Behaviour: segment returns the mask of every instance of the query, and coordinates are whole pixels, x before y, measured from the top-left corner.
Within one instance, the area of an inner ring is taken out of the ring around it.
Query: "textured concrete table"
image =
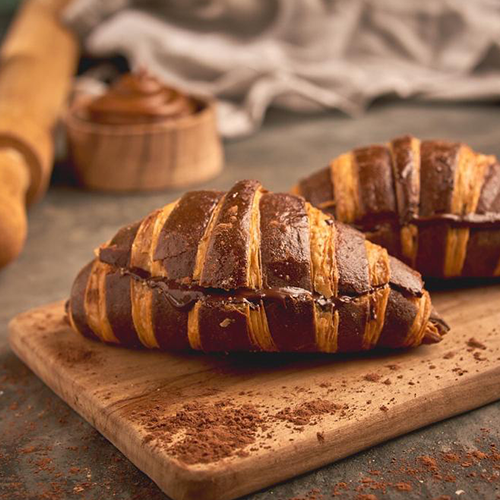
[[[31,210],[29,239],[25,251],[18,261],[0,273],[0,485],[0,498],[86,498],[160,499],[166,497],[112,446],[42,384],[8,349],[6,344],[7,322],[14,315],[29,308],[66,297],[76,272],[91,258],[93,249],[112,235],[120,226],[143,216],[153,209],[174,199],[179,193],[173,192],[150,195],[113,195],[84,192],[56,179],[45,200]],[[473,412],[414,433],[255,495],[250,498],[329,498],[334,494],[346,499],[401,498],[435,498],[445,494],[455,498],[498,498],[500,455],[500,404],[496,403]],[[364,116],[355,120],[336,114],[300,117],[278,112],[271,113],[264,128],[254,137],[226,144],[227,164],[224,174],[204,187],[227,188],[239,178],[257,178],[272,190],[286,190],[301,176],[326,164],[329,158],[355,146],[386,140],[398,134],[409,132],[424,138],[457,138],[481,151],[500,155],[500,109],[496,106],[466,105],[462,106],[379,103]]]

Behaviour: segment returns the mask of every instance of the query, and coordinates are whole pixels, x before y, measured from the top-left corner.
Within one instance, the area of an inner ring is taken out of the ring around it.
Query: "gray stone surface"
[[[115,195],[84,192],[60,180],[66,177],[61,168],[45,200],[31,209],[29,238],[24,252],[18,261],[0,273],[0,474],[0,498],[124,498],[165,498],[149,480],[133,466],[103,438],[64,404],[15,358],[6,345],[7,321],[21,311],[66,297],[76,272],[92,257],[92,249],[109,238],[121,225],[143,216],[153,209],[174,199],[179,192],[158,193],[151,195]],[[500,115],[498,106],[399,103],[391,104],[379,103],[364,116],[354,120],[335,113],[316,116],[299,117],[281,112],[272,112],[263,129],[253,137],[226,145],[227,164],[223,175],[203,187],[226,188],[240,178],[257,178],[271,190],[286,190],[300,177],[324,165],[330,158],[355,146],[386,140],[396,135],[408,132],[424,138],[454,138],[463,140],[482,152],[500,154]],[[499,472],[490,461],[480,461],[469,468],[456,464],[447,466],[448,482],[436,479],[429,472],[418,480],[403,472],[389,474],[388,469],[400,467],[403,459],[415,467],[416,457],[452,450],[488,449],[492,443],[500,447],[500,404],[496,403],[462,416],[411,434],[250,497],[255,499],[286,498],[308,494],[312,498],[316,487],[329,499],[334,484],[345,480],[351,490],[339,498],[353,499],[360,495],[354,489],[372,468],[382,470],[386,482],[410,482],[414,490],[407,492],[389,486],[386,494],[365,489],[381,498],[401,499],[432,498],[445,494],[455,499],[497,498],[497,483],[480,477],[481,473],[495,480]]]

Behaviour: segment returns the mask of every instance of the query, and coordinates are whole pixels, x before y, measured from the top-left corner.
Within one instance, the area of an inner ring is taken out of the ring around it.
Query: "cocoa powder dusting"
[[[96,359],[96,354],[93,350],[79,348],[74,350],[69,350],[66,348],[57,352],[57,359],[71,366],[82,363],[92,360]]]
[[[140,414],[141,421],[149,432],[145,437],[145,441],[155,441],[160,446],[166,446],[170,454],[186,464],[205,463],[211,463],[237,454],[244,455],[244,448],[254,443],[259,430],[265,430],[266,426],[258,408],[250,404],[235,406],[230,400],[223,400],[212,404],[191,403],[185,405],[172,416],[165,416],[162,408],[158,406],[151,412]],[[179,435],[183,436],[179,439],[173,439]]]
[[[327,414],[332,414],[336,411],[341,409],[342,406],[320,398],[297,405],[294,409],[287,407],[277,413],[276,418],[287,421],[296,425],[301,426],[307,425],[313,422],[314,417],[316,417]]]

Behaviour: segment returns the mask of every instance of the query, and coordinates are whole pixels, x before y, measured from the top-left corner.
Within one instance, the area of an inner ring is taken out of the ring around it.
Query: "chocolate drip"
[[[487,213],[483,214],[475,213],[471,213],[464,215],[459,215],[447,213],[441,213],[428,216],[418,216],[410,218],[404,224],[413,224],[419,227],[425,227],[432,226],[436,223],[446,223],[453,227],[459,228],[484,229],[496,229],[500,228],[500,213]],[[363,232],[369,232],[378,230],[381,225],[388,224],[397,229],[397,221],[393,216],[388,217],[384,216],[377,217],[373,214],[368,215],[370,216],[353,224],[355,228]]]
[[[500,213],[487,213],[483,214],[475,213],[471,213],[464,215],[456,215],[454,214],[444,213],[442,214],[435,214],[427,217],[422,216],[414,218],[410,221],[413,224],[420,226],[424,226],[431,225],[436,222],[446,222],[455,227],[486,228],[500,228]]]
[[[372,286],[366,293],[351,295],[344,294],[340,296],[328,298],[320,294],[298,287],[278,287],[255,289],[243,287],[231,290],[204,287],[194,284],[183,284],[174,280],[169,280],[162,277],[150,277],[144,270],[138,269],[131,270],[123,269],[121,273],[144,283],[149,287],[158,289],[167,299],[172,306],[181,311],[189,311],[198,301],[207,299],[232,303],[244,303],[254,308],[259,307],[261,302],[277,302],[286,307],[287,301],[314,301],[319,307],[328,309],[343,304],[351,303],[365,296],[372,294],[387,285]],[[391,287],[407,295],[420,296],[422,292],[414,293],[395,283],[390,283]]]

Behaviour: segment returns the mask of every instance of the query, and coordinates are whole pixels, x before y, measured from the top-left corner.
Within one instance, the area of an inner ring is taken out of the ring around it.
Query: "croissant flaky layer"
[[[211,191],[189,192],[178,200],[152,213],[141,221],[121,229],[112,240],[98,249],[97,257],[82,270],[75,281],[68,306],[69,319],[75,330],[86,336],[124,345],[176,350],[189,348],[207,351],[269,351],[342,352],[368,350],[377,346],[397,348],[439,341],[448,328],[433,311],[429,294],[424,290],[420,275],[387,254],[386,250],[366,240],[360,232],[333,220],[296,195],[266,192],[257,181],[241,181],[226,193]]]
[[[390,254],[400,258],[426,276],[441,277],[473,276],[483,277],[500,275],[500,165],[495,157],[476,153],[464,144],[434,140],[424,141],[405,135],[384,145],[371,145],[342,155],[332,161],[330,165],[300,182],[293,191],[342,222],[351,224],[362,230],[370,240],[387,248]]]

